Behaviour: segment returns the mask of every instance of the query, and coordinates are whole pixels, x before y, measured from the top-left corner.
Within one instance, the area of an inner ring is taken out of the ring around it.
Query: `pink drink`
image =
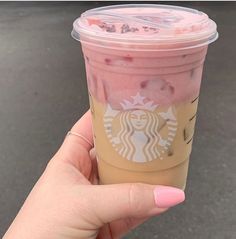
[[[73,36],[80,39],[85,59],[91,110],[93,117],[94,138],[98,163],[100,183],[104,184],[128,182],[142,182],[154,184],[169,185],[185,189],[189,159],[191,151],[203,65],[207,51],[207,45],[217,39],[216,25],[206,14],[192,9],[161,5],[145,5],[123,5],[94,9],[86,12],[74,22]]]

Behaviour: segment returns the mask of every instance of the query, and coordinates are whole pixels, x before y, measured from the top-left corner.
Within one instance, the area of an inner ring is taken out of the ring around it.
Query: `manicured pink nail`
[[[177,188],[165,186],[159,186],[154,189],[154,196],[157,207],[162,208],[167,208],[172,207],[184,201],[185,199],[185,192]]]

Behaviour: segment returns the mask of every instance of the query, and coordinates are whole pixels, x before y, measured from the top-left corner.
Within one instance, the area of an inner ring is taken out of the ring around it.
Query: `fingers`
[[[151,217],[139,218],[134,218],[130,217],[132,218],[128,218],[121,220],[116,221],[112,223],[110,223],[110,231],[113,237],[111,238],[120,238],[138,226],[142,224],[150,218]],[[101,238],[103,238],[102,236]]]
[[[93,144],[93,137],[92,128],[91,115],[90,111],[87,111],[77,123],[72,127],[71,131],[72,133],[67,136],[66,137],[62,145],[56,155],[56,158],[60,158],[58,159],[71,164],[77,168],[82,174],[88,178],[90,174],[92,165],[90,159],[89,152],[91,148],[91,144]],[[77,135],[81,135],[83,137],[81,137]],[[88,143],[87,141],[91,142],[92,143]]]
[[[139,225],[145,222],[148,218],[143,218],[139,219],[133,218],[128,218],[126,219],[117,221],[107,224],[99,230],[99,235],[98,233],[97,239],[101,239],[108,238],[108,235],[110,236],[109,238],[116,239],[120,238],[133,229]]]
[[[90,174],[89,181],[93,184],[97,185],[98,183],[98,170],[97,161],[95,149],[94,147],[93,149],[91,149],[89,153],[90,153],[90,157],[92,166]]]
[[[152,216],[158,214],[162,212],[168,208],[183,202],[185,198],[184,193],[182,190],[176,188],[164,186],[158,186],[143,184],[119,184],[115,185],[92,186],[86,193],[90,194],[87,197],[91,205],[91,208],[95,215],[99,215],[99,219],[101,220],[102,224],[104,224],[121,219],[126,218],[132,217],[137,218],[142,218]]]
[[[77,123],[73,126],[71,130],[72,134],[68,135],[71,137],[66,137],[67,144],[71,145],[74,144],[78,144],[81,146],[82,146],[87,149],[88,152],[92,147],[91,144],[93,144],[93,143],[92,122],[90,110],[86,112]],[[78,135],[73,135],[73,131],[76,134]],[[77,136],[79,135],[83,136],[81,137]],[[88,143],[89,142],[91,143]]]

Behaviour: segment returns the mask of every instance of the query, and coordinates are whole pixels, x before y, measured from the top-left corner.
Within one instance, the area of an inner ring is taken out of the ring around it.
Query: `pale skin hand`
[[[56,154],[50,161],[45,171],[36,184],[29,195],[17,216],[3,238],[4,239],[79,239],[110,239],[119,238],[133,228],[142,223],[152,216],[157,215],[167,210],[166,208],[157,208],[153,195],[154,185],[138,184],[97,185],[97,176],[96,161],[90,145],[80,138],[76,136],[71,135],[66,137],[64,142]],[[83,135],[92,142],[91,116],[89,111],[73,126],[72,131]]]

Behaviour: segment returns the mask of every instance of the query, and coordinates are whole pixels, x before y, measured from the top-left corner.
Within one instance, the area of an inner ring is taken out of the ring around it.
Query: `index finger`
[[[63,161],[71,164],[81,171],[84,176],[89,177],[92,166],[90,158],[89,152],[91,149],[93,144],[93,140],[92,123],[90,110],[83,115],[77,123],[73,126],[71,130],[72,134],[70,134],[66,136],[64,141],[56,155],[56,158]],[[80,135],[84,137],[77,136]],[[89,141],[90,143],[86,142]],[[85,138],[86,140],[83,139]]]
[[[91,113],[89,109],[72,128],[70,132],[71,132],[70,137],[66,137],[69,138],[66,140],[74,141],[78,144],[79,144],[85,148],[89,151],[93,146],[93,137],[92,124]],[[75,133],[75,135],[72,134]],[[81,136],[78,136],[79,135]]]

